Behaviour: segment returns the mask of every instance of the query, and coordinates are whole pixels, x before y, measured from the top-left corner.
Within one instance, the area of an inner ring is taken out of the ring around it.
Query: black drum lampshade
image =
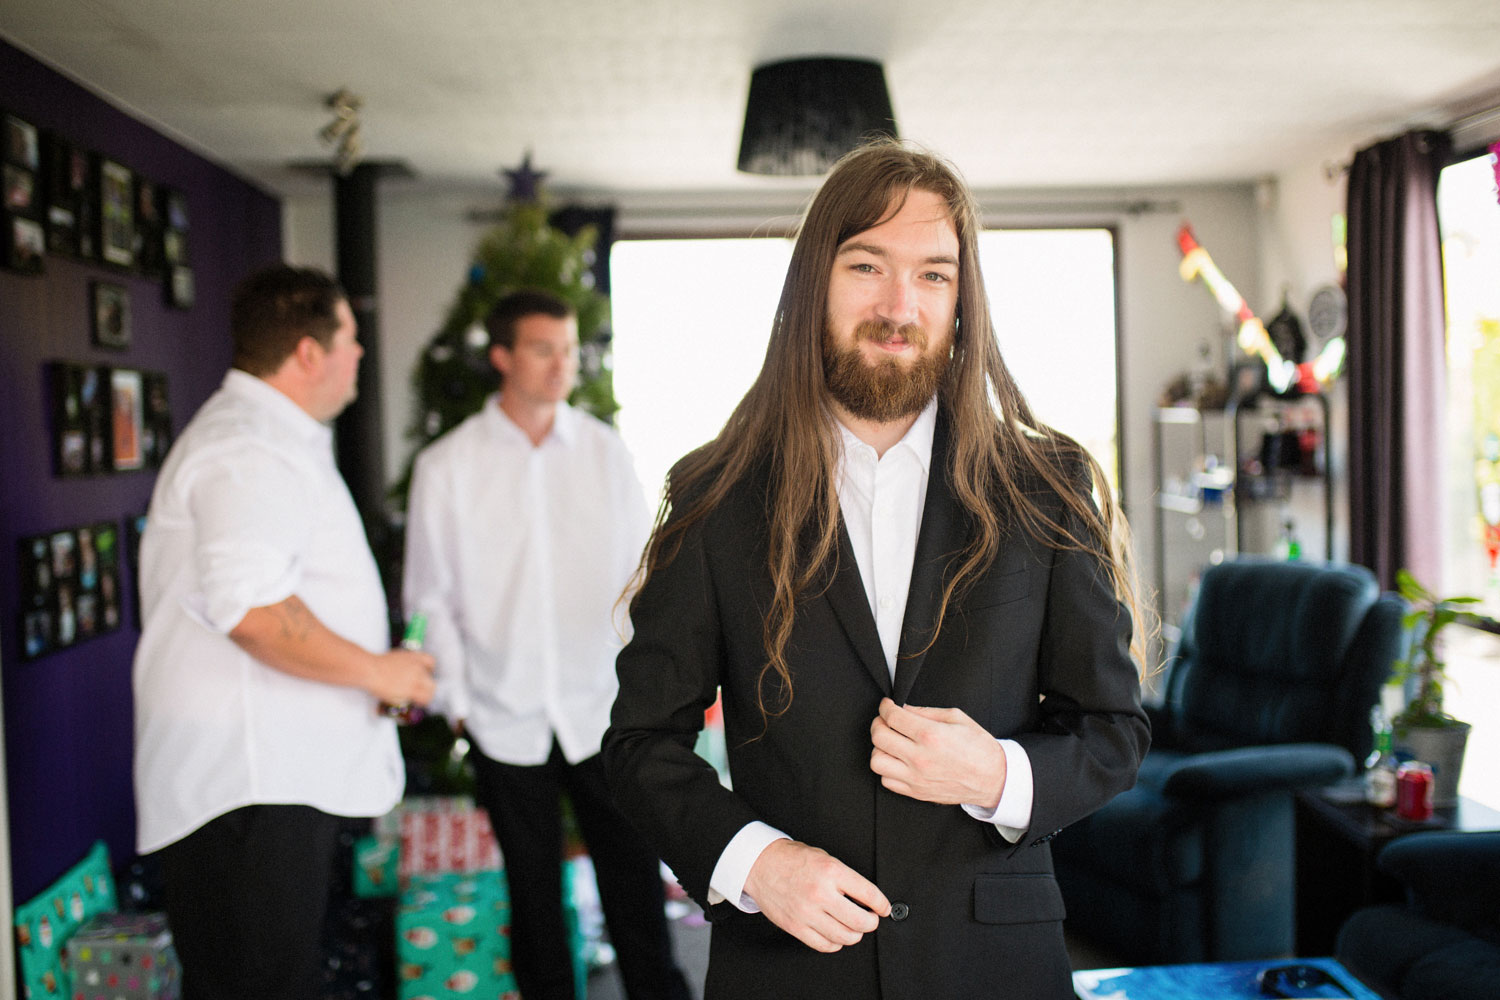
[[[897,130],[881,64],[864,59],[819,57],[788,60],[763,65],[753,70],[738,161],[739,171],[767,175],[818,175],[825,172],[838,158],[874,134],[897,136]]]

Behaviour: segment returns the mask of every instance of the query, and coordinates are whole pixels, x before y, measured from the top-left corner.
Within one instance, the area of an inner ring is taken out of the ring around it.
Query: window
[[[615,392],[621,407],[618,422],[654,507],[667,471],[680,456],[715,436],[759,371],[791,249],[789,240],[757,239],[619,241],[611,248],[611,272]],[[1113,233],[1105,228],[1058,230],[990,230],[980,235],[980,255],[1002,354],[1040,419],[1079,439],[1094,454],[1118,489],[1117,380]]]
[[[1445,475],[1449,514],[1444,537],[1443,581],[1437,588],[1442,595],[1467,594],[1485,597],[1485,612],[1500,618],[1500,392],[1500,245],[1500,204],[1497,200],[1495,156],[1491,154],[1454,164],[1442,171],[1437,203],[1442,237],[1447,324],[1448,396]],[[1500,637],[1465,629],[1453,629],[1447,650],[1450,684],[1444,693],[1447,712],[1473,725],[1460,786],[1461,794],[1500,807],[1500,771],[1484,765],[1500,756]]]

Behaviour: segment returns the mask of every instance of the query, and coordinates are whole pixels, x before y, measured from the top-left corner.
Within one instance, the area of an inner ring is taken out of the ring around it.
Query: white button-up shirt
[[[227,637],[248,611],[297,595],[329,630],[375,653],[389,649],[386,597],[356,509],[334,461],[331,431],[261,379],[233,369],[174,444],[154,489],[141,549],[140,581],[144,624],[133,667],[135,707],[135,775],[139,849],[143,854],[172,843],[224,812],[250,804],[306,804],[335,815],[366,816],[386,813],[402,795],[404,771],[394,725],[378,715],[374,699],[364,691],[298,678],[260,663]]]
[[[917,541],[924,510],[936,422],[937,402],[932,400],[900,441],[880,456],[840,422],[838,426],[844,448],[836,476],[841,513],[877,627],[888,669],[894,678]],[[710,880],[710,903],[728,899],[749,913],[759,909],[742,891],[754,861],[769,844],[788,835],[758,821],[744,826],[721,854]],[[1018,841],[1030,822],[1033,794],[1031,766],[1023,748],[1012,740],[998,740],[1007,755],[1007,774],[1000,801],[993,812],[964,804],[964,810],[979,821],[991,822],[1010,842]]]
[[[627,635],[628,623],[620,596],[639,562],[650,527],[649,513],[628,450],[615,432],[599,420],[559,403],[551,432],[537,445],[502,412],[496,395],[476,414],[418,454],[410,493],[403,592],[405,612],[428,615],[427,650],[437,659],[435,709],[459,721],[488,757],[514,765],[545,763],[554,735],[569,762],[597,754],[618,686],[613,662]]]

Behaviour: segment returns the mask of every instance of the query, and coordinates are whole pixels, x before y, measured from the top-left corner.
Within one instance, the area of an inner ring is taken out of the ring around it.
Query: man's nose
[[[901,278],[893,276],[886,282],[879,306],[881,317],[899,327],[915,321],[917,317],[917,299],[915,293],[909,282]]]

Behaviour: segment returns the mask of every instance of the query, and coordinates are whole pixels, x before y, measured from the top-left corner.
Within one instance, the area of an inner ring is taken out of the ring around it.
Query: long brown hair
[[[757,688],[763,716],[780,715],[791,704],[792,680],[785,653],[799,599],[837,563],[839,512],[835,481],[840,444],[825,389],[821,342],[827,314],[827,292],[836,252],[845,241],[894,215],[912,189],[934,193],[945,200],[960,243],[957,318],[952,363],[938,400],[951,432],[949,479],[974,528],[944,589],[937,621],[940,630],[950,603],[994,560],[1004,536],[1017,525],[1046,545],[1096,554],[1117,596],[1140,624],[1128,531],[1099,465],[1079,443],[1037,421],[1004,363],[995,338],[978,262],[979,214],[971,195],[951,164],[910,144],[886,139],[860,147],[837,162],[809,206],[798,231],[761,373],[714,440],[685,456],[672,468],[656,524],[634,583],[636,589],[677,554],[684,532],[716,508],[757,463],[768,468],[769,569],[775,590],[763,627],[766,658]],[[1067,515],[1055,520],[1027,494],[1040,480],[1063,498]],[[1131,649],[1139,670],[1144,661],[1143,629],[1136,627]],[[778,697],[766,698],[767,676],[773,678]]]

